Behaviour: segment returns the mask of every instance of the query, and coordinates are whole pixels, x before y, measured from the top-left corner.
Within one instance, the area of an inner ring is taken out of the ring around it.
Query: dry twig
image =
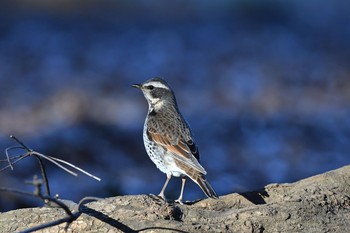
[[[82,207],[85,203],[99,200],[99,198],[91,197],[86,197],[80,200],[80,202],[74,206],[73,210],[70,210],[67,204],[58,199],[58,194],[56,197],[52,197],[50,194],[49,182],[43,160],[44,159],[54,164],[63,170],[72,175],[77,176],[78,174],[66,167],[67,166],[78,171],[79,171],[88,176],[99,181],[101,180],[99,177],[95,176],[80,168],[66,161],[50,156],[45,155],[28,148],[25,144],[15,137],[13,136],[9,136],[13,139],[20,145],[18,146],[9,147],[5,150],[6,156],[6,160],[0,160],[0,162],[6,161],[9,164],[0,170],[0,172],[8,168],[12,170],[14,169],[13,165],[25,158],[35,156],[38,160],[41,171],[42,179],[40,179],[35,175],[32,181],[27,181],[26,183],[34,186],[35,188],[33,193],[28,192],[10,188],[0,187],[0,191],[15,193],[17,194],[31,196],[38,198],[44,201],[44,203],[53,203],[57,206],[65,211],[66,216],[60,219],[38,226],[30,228],[26,230],[22,231],[22,233],[33,232],[42,229],[60,224],[65,222],[67,223],[66,228],[68,227],[70,223],[77,219],[82,213]],[[9,152],[15,149],[21,149],[26,151],[26,153],[19,155],[11,157]],[[43,183],[45,187],[45,194],[42,193],[42,187]]]

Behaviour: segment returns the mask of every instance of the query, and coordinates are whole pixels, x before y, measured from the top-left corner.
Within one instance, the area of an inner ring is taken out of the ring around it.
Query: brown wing
[[[200,165],[197,159],[198,157],[199,159],[199,154],[196,146],[192,140],[190,140],[187,142],[183,139],[179,139],[175,141],[165,135],[160,134],[155,132],[155,130],[149,129],[148,128],[147,135],[151,141],[152,140],[164,147],[165,149],[173,154],[175,159],[185,164],[186,165],[191,167],[203,174],[207,174],[204,168]]]

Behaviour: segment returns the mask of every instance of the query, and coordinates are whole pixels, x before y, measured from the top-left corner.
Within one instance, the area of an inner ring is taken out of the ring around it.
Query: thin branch
[[[20,233],[28,233],[33,232],[44,229],[50,227],[58,225],[62,223],[69,223],[77,219],[81,214],[80,212],[73,214],[73,217],[68,216],[61,219],[60,219],[47,223],[37,226],[33,227],[23,231],[19,232]]]
[[[80,200],[78,204],[74,210],[75,211],[79,212],[81,211],[81,207],[87,203],[95,201],[102,200],[102,198],[94,197],[84,197],[84,198]]]
[[[93,197],[83,197],[85,198],[81,199],[69,216],[44,224],[34,227],[28,229],[20,232],[18,233],[28,233],[43,229],[61,224],[66,222],[68,224],[67,227],[68,227],[70,223],[77,219],[83,212],[81,209],[81,205],[82,206],[88,202],[101,200],[101,198]],[[56,203],[57,205],[57,199],[50,197],[49,201],[52,201]],[[62,206],[60,204],[60,207],[67,206],[62,202]]]
[[[60,164],[61,163],[62,163],[71,167],[72,168],[77,170],[90,177],[99,181],[101,181],[101,178],[98,177],[93,175],[86,171],[64,160],[56,158],[51,156],[47,156],[43,154],[33,151],[31,153],[39,156],[53,163],[57,166],[74,176],[78,176],[78,174],[72,171]]]
[[[12,166],[13,165],[26,157],[30,155],[27,153],[19,156],[16,156],[9,159],[16,159],[16,160],[12,162]],[[0,173],[1,172],[4,170],[5,170],[11,166],[9,165],[5,166],[4,168],[0,169]]]
[[[56,204],[65,211],[68,216],[73,216],[73,215],[72,211],[70,211],[67,205],[57,199],[50,196],[43,195],[29,192],[23,191],[16,189],[8,188],[4,187],[0,187],[0,191],[15,193],[16,194],[29,196],[38,198],[45,201],[46,200],[52,202]]]
[[[0,191],[7,192],[9,192],[17,194],[29,196],[33,197],[37,197],[36,195],[31,192],[28,192],[16,189],[4,187],[0,187]]]
[[[53,159],[48,156],[42,154],[35,151],[34,151],[30,153],[33,154],[34,154],[43,158],[53,163],[60,168],[70,174],[74,176],[78,176],[78,174],[70,170],[57,162]]]
[[[10,135],[10,138],[13,139],[19,144],[23,147],[23,149],[27,150],[29,152],[33,151],[31,150],[33,149],[29,149],[27,146],[14,136],[12,135]]]
[[[22,149],[24,148],[17,146],[12,147],[6,148],[6,149],[5,151],[8,156],[10,160],[13,160],[17,158],[23,156],[21,155],[10,157],[8,151],[12,150],[13,149]],[[8,159],[2,159],[4,160],[0,160],[0,162],[6,162],[4,161],[8,162]]]
[[[11,159],[8,153],[8,151],[14,149],[19,148],[23,149],[27,151],[27,153],[23,155],[24,157],[29,156],[33,156],[37,157],[42,172],[42,176],[44,180],[46,189],[46,195],[50,195],[49,185],[45,168],[41,158],[45,159],[51,162],[63,170],[70,174],[74,176],[78,176],[79,175],[61,164],[64,164],[74,169],[79,171],[88,176],[96,180],[101,181],[100,177],[95,176],[88,172],[64,160],[56,158],[51,156],[47,156],[45,155],[28,148],[24,143],[14,136],[12,134],[10,137],[16,141],[16,142],[22,146],[18,146],[12,147],[6,149],[7,160],[9,163],[9,165],[1,169],[0,171],[2,171],[8,168],[9,166],[13,171],[13,166],[12,166],[14,163],[19,161],[20,160],[11,163]]]
[[[15,146],[7,148],[6,148],[5,152],[6,154],[7,162],[9,163],[9,167],[10,167],[12,171],[13,169],[13,165],[12,167],[11,159],[8,152],[13,149],[17,149],[19,148],[23,149],[23,147],[19,146]]]
[[[57,198],[46,195],[43,195],[41,192],[42,180],[40,179],[35,175],[33,178],[33,180],[27,181],[25,183],[32,185],[36,188],[35,189],[33,193],[23,191],[16,189],[1,187],[0,186],[0,191],[12,192],[13,193],[31,196],[41,199],[45,202],[45,201],[49,201],[55,203],[65,211],[67,215],[71,216],[73,215],[71,211],[69,210],[68,206],[59,200]]]
[[[49,184],[46,171],[45,166],[42,161],[40,157],[35,155],[35,156],[38,160],[41,171],[41,174],[43,178],[45,186],[46,194],[49,195],[50,195],[50,191]],[[18,148],[21,148],[27,150],[27,151],[30,156],[33,151],[33,150],[28,148],[24,143],[14,136],[12,135],[10,135],[10,139],[11,138],[17,142],[17,143],[21,145],[22,146]],[[13,169],[13,168],[9,159],[9,163],[10,165],[12,171]],[[8,157],[9,157],[7,153],[6,153]]]
[[[56,204],[64,210],[68,216],[73,217],[73,214],[68,207],[68,206],[59,200],[53,197],[44,195],[39,197],[43,199],[43,200],[47,200]]]
[[[52,202],[58,205],[58,207],[62,208],[65,212],[67,216],[57,220],[27,229],[20,232],[21,233],[27,233],[32,232],[50,227],[58,225],[62,223],[68,223],[67,228],[68,227],[70,223],[76,220],[83,212],[81,208],[82,206],[88,202],[101,200],[101,198],[93,197],[85,197],[79,201],[79,203],[75,206],[73,211],[71,211],[67,205],[56,198],[50,196],[42,195],[40,191],[41,189],[40,188],[42,184],[42,181],[35,176],[34,176],[33,180],[28,182],[36,187],[34,193],[25,192],[20,190],[8,188],[0,187],[0,191],[3,191],[10,192],[18,194],[31,196],[42,199],[42,200]]]
[[[33,156],[38,159],[41,170],[41,174],[43,179],[38,179],[38,177],[34,176],[33,180],[25,182],[34,186],[35,188],[34,192],[32,193],[10,188],[0,187],[0,191],[12,192],[17,194],[31,196],[42,199],[45,203],[55,203],[58,207],[63,209],[67,215],[66,217],[38,226],[30,228],[26,230],[22,231],[22,233],[32,232],[43,229],[63,223],[67,222],[66,229],[67,229],[70,223],[77,219],[81,215],[82,211],[82,206],[87,202],[100,200],[100,198],[92,197],[86,197],[80,200],[80,202],[74,206],[73,210],[71,211],[67,204],[61,201],[56,197],[52,197],[50,194],[49,185],[45,167],[43,161],[45,159],[51,162],[60,168],[72,175],[77,176],[77,174],[63,165],[66,165],[81,172],[86,175],[100,181],[101,179],[70,163],[61,159],[56,158],[51,156],[47,156],[28,148],[26,145],[14,136],[9,136],[16,141],[21,146],[10,147],[6,149],[6,160],[8,163],[7,167],[1,169],[0,171],[4,170],[9,167],[13,170],[13,165],[24,158],[31,156]],[[22,149],[27,151],[26,153],[18,156],[10,157],[9,151],[15,149]],[[46,189],[46,193],[47,194],[43,195],[41,189],[43,181]]]
[[[47,156],[50,158],[54,160],[65,164],[81,172],[90,177],[99,181],[101,181],[101,178],[95,176],[80,168],[68,162],[61,159],[56,158],[51,156]]]
[[[44,165],[42,160],[39,156],[35,155],[35,156],[37,159],[39,163],[41,171],[41,174],[43,178],[45,187],[45,191],[46,195],[50,195],[50,189],[49,182],[47,176],[45,165]]]

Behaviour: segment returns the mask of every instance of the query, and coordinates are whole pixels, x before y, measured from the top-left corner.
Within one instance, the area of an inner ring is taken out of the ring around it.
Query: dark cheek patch
[[[155,89],[150,93],[153,98],[161,98],[161,97],[166,95],[167,90],[163,88],[157,88]]]

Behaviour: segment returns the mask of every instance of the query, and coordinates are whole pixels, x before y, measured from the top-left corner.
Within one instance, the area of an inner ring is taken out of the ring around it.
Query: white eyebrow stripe
[[[168,89],[169,91],[169,87],[163,84],[163,83],[151,81],[152,82],[145,83],[145,86],[147,86],[151,85],[155,87],[160,88]]]

